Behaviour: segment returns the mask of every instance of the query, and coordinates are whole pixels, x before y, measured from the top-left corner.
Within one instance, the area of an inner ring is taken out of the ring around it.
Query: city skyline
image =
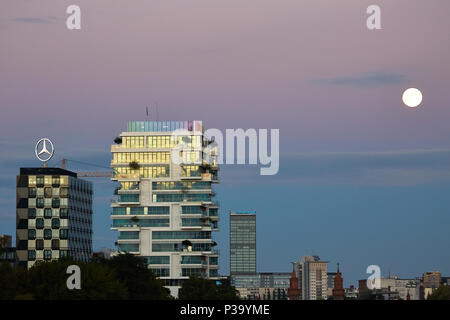
[[[379,265],[383,275],[394,274],[407,278],[438,269],[444,274],[450,274],[450,258],[443,254],[450,239],[448,231],[450,205],[447,195],[450,191],[450,113],[447,90],[450,77],[450,45],[446,36],[450,21],[446,16],[450,6],[449,1],[377,1],[383,10],[383,30],[370,32],[365,27],[367,3],[355,0],[338,3],[280,1],[229,1],[218,4],[202,1],[193,7],[182,1],[149,3],[143,0],[125,8],[102,1],[91,2],[80,0],[84,20],[81,32],[72,33],[64,27],[66,5],[42,0],[39,5],[25,1],[5,1],[0,12],[0,40],[4,49],[0,54],[0,105],[2,112],[0,134],[0,233],[15,234],[15,177],[20,167],[35,167],[34,145],[40,137],[52,138],[57,152],[48,165],[58,165],[62,157],[108,167],[111,159],[109,147],[115,137],[126,128],[125,121],[201,119],[210,128],[280,128],[280,172],[274,177],[261,177],[257,166],[221,166],[221,184],[215,188],[223,206],[220,211],[221,228],[216,237],[221,251],[220,272],[228,275],[228,211],[252,208],[258,212],[257,262],[259,271],[291,272],[290,262],[299,260],[301,256],[317,254],[331,263],[341,262],[345,287],[367,277],[366,267],[373,264]],[[109,201],[114,188],[108,180],[91,179],[94,185],[94,248],[112,247],[116,235],[109,230]],[[400,99],[404,89],[418,86],[424,93],[423,105],[415,109],[405,107]],[[70,163],[68,169],[73,171],[97,169]],[[319,225],[321,237],[312,231]]]

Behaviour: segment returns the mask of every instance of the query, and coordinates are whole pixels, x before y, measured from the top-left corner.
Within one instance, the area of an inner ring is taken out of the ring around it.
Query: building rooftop
[[[256,210],[248,210],[246,211],[230,211],[230,214],[233,215],[244,215],[242,214],[254,215],[256,214]]]
[[[129,121],[127,124],[127,132],[171,132],[176,130],[183,129],[188,131],[199,132],[203,132],[203,128],[202,121],[198,120],[189,120],[187,121]]]
[[[66,175],[71,176],[76,178],[77,177],[77,173],[65,169],[57,168],[48,168],[38,167],[36,168],[20,168],[20,175]]]

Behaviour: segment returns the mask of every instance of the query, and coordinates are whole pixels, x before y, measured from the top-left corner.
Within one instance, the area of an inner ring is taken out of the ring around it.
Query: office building
[[[288,300],[288,291],[290,287],[290,281],[292,274],[290,273],[254,273],[252,274],[239,274],[231,276],[231,285],[233,285],[239,293],[241,299],[250,300]]]
[[[369,289],[367,286],[367,280],[359,280],[359,290],[358,299],[363,300],[379,299],[388,300],[419,300],[421,297],[421,288],[420,279],[402,279],[395,275],[392,275],[387,278],[380,278],[380,287],[377,289]]]
[[[245,274],[256,274],[256,212],[252,210],[250,211],[230,211],[230,275]]]
[[[327,261],[321,261],[318,256],[303,256],[299,262],[294,263],[297,272],[297,276],[299,279],[299,287],[301,291],[301,300],[315,300],[322,299],[326,300],[328,298],[327,287]]]
[[[76,173],[64,169],[42,167],[44,168],[20,168],[20,174],[17,178],[16,237],[16,252],[18,267],[29,268],[39,261],[48,261],[70,256],[77,260],[88,261],[92,254],[92,183],[78,178]]]
[[[192,276],[198,276],[206,278],[218,278],[218,251],[213,247],[217,244],[212,239],[212,232],[218,230],[218,203],[213,200],[215,194],[212,189],[212,184],[218,182],[218,166],[213,141],[203,135],[203,126],[201,121],[143,121],[128,123],[126,132],[122,132],[115,140],[116,144],[111,146],[113,175],[112,180],[118,183],[115,198],[111,204],[112,229],[119,232],[117,244],[118,252],[127,252],[145,258],[149,267],[165,284],[171,291],[172,295],[177,296],[182,281]]]

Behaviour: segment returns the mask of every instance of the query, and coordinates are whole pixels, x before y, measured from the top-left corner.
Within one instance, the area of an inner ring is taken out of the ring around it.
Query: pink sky
[[[35,1],[3,0],[0,12],[0,104],[2,111],[2,134],[21,128],[15,139],[23,142],[42,135],[58,136],[61,143],[75,143],[73,133],[93,147],[99,147],[126,127],[126,120],[144,120],[146,106],[158,101],[160,119],[202,119],[208,127],[229,128],[281,128],[281,141],[298,151],[345,151],[429,148],[448,148],[450,132],[447,94],[450,81],[449,0],[343,1],[255,0],[103,1],[75,0],[82,10],[82,31],[70,31],[65,28],[66,7],[74,1]],[[401,104],[401,92],[409,86],[420,87],[426,98],[421,109],[411,110]],[[367,6],[375,2],[382,7],[382,31],[369,31],[365,26]],[[370,74],[382,75],[381,82],[370,83]]]

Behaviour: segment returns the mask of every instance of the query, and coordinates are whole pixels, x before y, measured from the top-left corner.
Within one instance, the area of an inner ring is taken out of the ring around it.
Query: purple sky
[[[33,158],[34,144],[39,137],[48,136],[56,142],[58,158],[69,155],[76,159],[104,159],[113,138],[125,129],[127,120],[145,120],[145,107],[159,103],[159,120],[201,119],[208,128],[280,128],[282,160],[279,177],[258,177],[257,171],[222,177],[232,186],[232,177],[242,177],[241,183],[289,183],[379,186],[385,184],[391,186],[450,181],[449,149],[450,145],[450,110],[448,101],[450,78],[450,2],[446,0],[366,0],[327,1],[321,0],[238,0],[110,1],[102,0],[40,1],[2,0],[0,6],[0,97],[1,119],[0,134],[1,155],[0,189],[4,194],[0,200],[7,212],[0,212],[0,219],[14,216],[14,205],[10,206],[11,184],[20,165],[37,165]],[[66,6],[75,3],[82,8],[82,31],[71,31],[65,28]],[[419,87],[424,95],[423,105],[416,109],[406,108],[401,101],[401,94],[407,87]],[[377,3],[382,9],[382,31],[369,31],[366,27],[366,7]],[[300,244],[296,256],[307,253]],[[444,261],[437,261],[436,265],[443,267]],[[248,209],[257,206],[249,202]]]

